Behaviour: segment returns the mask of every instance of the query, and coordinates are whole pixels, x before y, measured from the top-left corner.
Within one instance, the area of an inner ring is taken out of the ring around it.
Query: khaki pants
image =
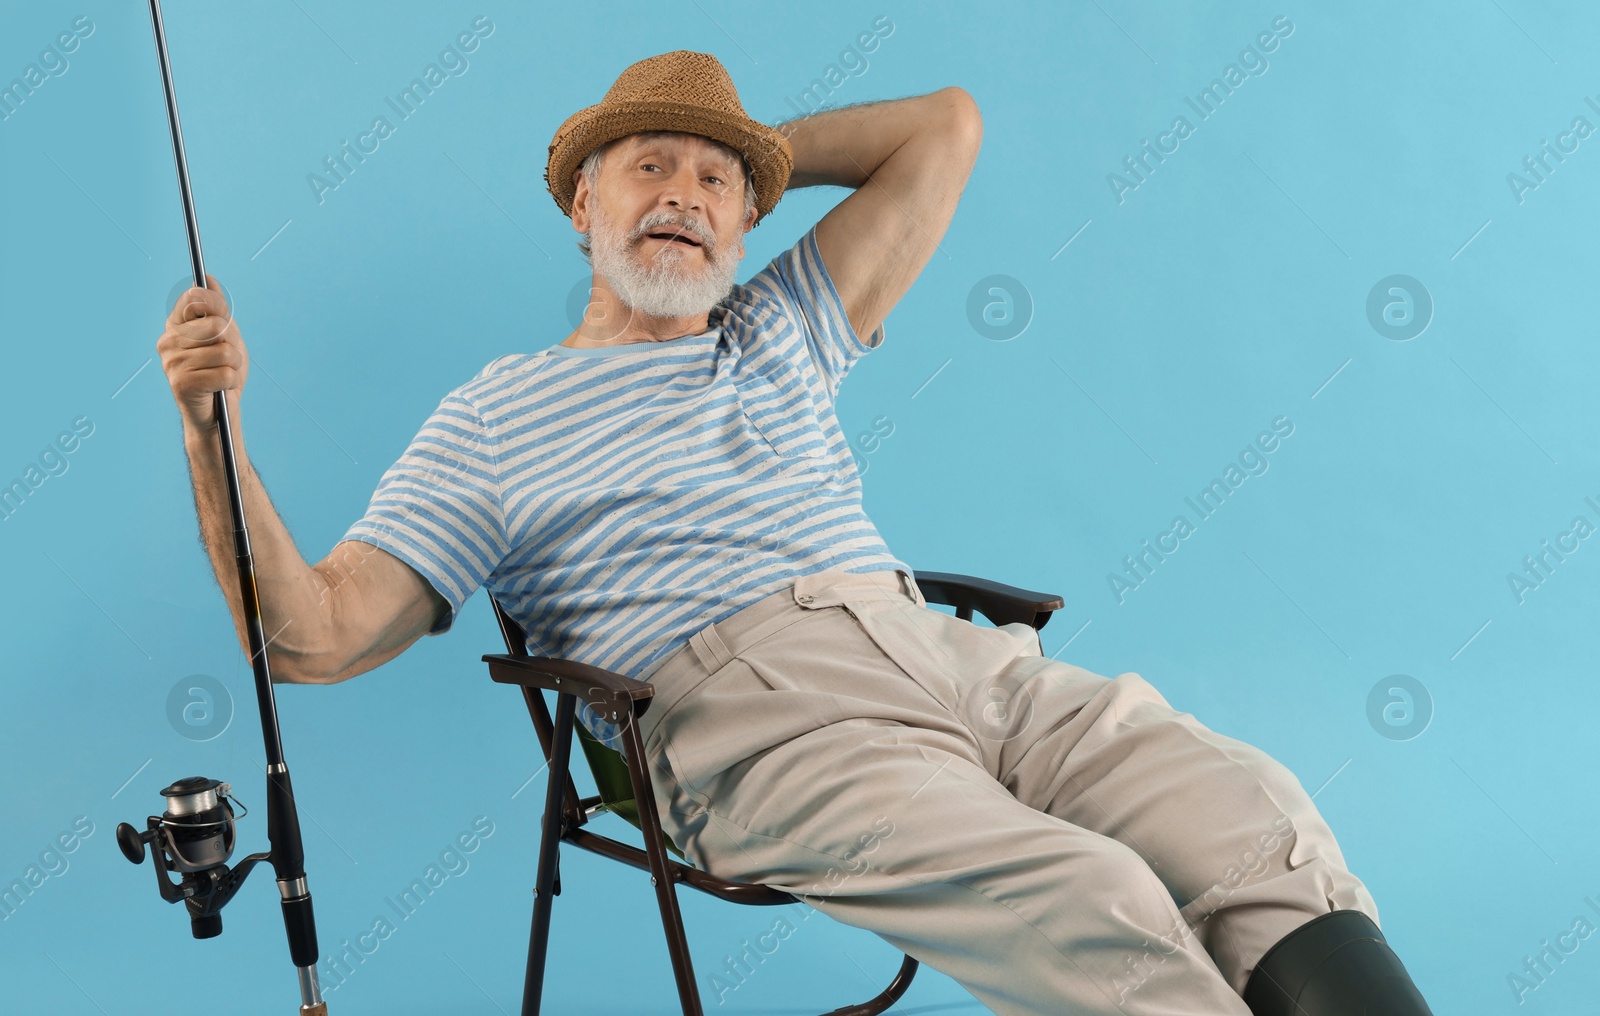
[[[812,574],[701,631],[650,676],[656,695],[641,724],[665,831],[695,864],[722,877],[764,883],[792,893],[838,921],[873,931],[897,948],[953,978],[999,1014],[1250,1014],[1238,995],[1264,951],[1305,921],[1333,909],[1359,909],[1377,921],[1376,905],[1364,885],[1347,870],[1334,837],[1293,773],[1257,748],[1209,730],[1131,671],[1110,679],[1040,655],[1030,629],[981,627],[931,608],[904,571],[852,574],[835,569]]]

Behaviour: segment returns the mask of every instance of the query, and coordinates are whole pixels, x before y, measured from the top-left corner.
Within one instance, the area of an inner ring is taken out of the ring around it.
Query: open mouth
[[[703,245],[692,238],[689,234],[671,230],[653,232],[647,234],[648,238],[662,241],[668,243],[677,244],[689,247],[699,248]]]

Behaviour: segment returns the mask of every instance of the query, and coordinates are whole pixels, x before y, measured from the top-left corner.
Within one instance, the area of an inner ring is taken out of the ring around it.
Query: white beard
[[[671,213],[652,213],[630,234],[608,219],[597,201],[594,208],[590,242],[592,267],[631,311],[648,316],[670,318],[705,314],[731,292],[743,245],[722,244],[713,238],[688,229],[689,234],[705,244],[699,252],[673,245],[653,245],[641,264],[641,245],[636,241],[650,231],[660,231],[664,221],[670,221]]]

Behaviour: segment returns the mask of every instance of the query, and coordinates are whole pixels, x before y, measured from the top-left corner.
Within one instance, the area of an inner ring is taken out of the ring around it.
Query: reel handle
[[[124,856],[133,864],[138,865],[143,863],[145,855],[145,843],[155,835],[153,831],[143,835],[133,826],[125,821],[116,826],[116,839],[119,847]]]

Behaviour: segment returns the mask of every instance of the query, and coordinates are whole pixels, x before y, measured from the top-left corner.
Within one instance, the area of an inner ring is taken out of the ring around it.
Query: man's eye
[[[717,181],[715,183],[721,184],[723,183],[722,178],[713,176],[709,176],[705,179]]]

